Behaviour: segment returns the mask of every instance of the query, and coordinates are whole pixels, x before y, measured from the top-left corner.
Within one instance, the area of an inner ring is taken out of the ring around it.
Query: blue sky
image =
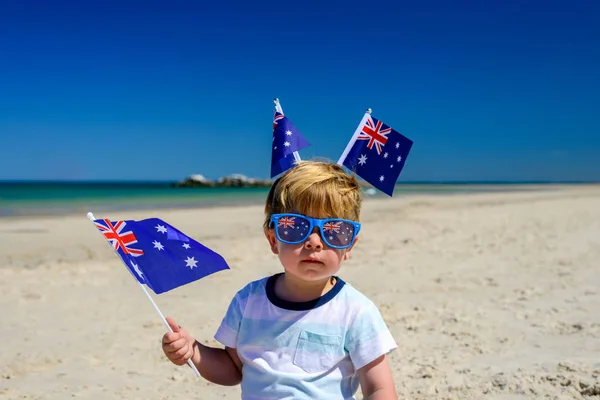
[[[600,2],[511,1],[495,2],[472,1],[372,2],[349,1],[323,2],[221,2],[210,5],[199,2],[3,2],[0,11],[0,179],[135,180],[177,180],[195,172],[214,178],[233,173],[269,177],[273,97],[280,97],[284,112],[312,145],[300,153],[303,158],[323,157],[336,161],[368,106],[374,115],[415,142],[400,180],[600,180]]]

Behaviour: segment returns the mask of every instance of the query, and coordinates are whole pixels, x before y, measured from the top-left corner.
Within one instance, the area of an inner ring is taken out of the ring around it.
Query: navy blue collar
[[[277,280],[283,273],[278,273],[268,278],[266,285],[266,293],[267,297],[272,304],[283,309],[295,311],[304,311],[317,308],[329,302],[339,293],[346,283],[335,275],[336,283],[327,293],[322,296],[312,300],[304,302],[295,302],[282,299],[275,294],[275,283]]]

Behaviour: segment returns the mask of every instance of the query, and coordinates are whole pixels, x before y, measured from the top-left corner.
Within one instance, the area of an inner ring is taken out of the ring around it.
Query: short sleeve
[[[232,300],[218,330],[215,335],[215,339],[225,346],[232,348],[237,348],[237,344],[239,331],[243,313],[239,292]]]
[[[392,351],[397,347],[396,343],[376,306],[372,303],[359,311],[346,334],[346,341],[345,345],[355,369],[361,368],[379,357]]]

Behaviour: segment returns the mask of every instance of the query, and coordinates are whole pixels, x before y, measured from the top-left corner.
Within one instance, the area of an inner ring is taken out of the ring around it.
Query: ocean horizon
[[[117,210],[128,210],[230,206],[262,204],[268,192],[269,187],[250,187],[246,188],[220,187],[188,188],[171,186],[177,181],[60,181],[6,180],[0,182],[0,218],[36,216],[93,212],[105,212]],[[520,181],[413,181],[409,182],[397,182],[394,197],[406,195],[468,193],[530,190],[549,189],[551,185],[566,185],[593,184],[598,182]],[[367,198],[389,198],[385,194],[371,189],[364,192]]]

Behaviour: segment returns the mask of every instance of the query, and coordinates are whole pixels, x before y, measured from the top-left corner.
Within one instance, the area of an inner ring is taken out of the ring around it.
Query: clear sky
[[[130,2],[125,0],[112,2],[6,1],[0,5],[0,179],[137,180],[176,180],[197,172],[214,179],[232,173],[268,178],[274,96],[280,98],[285,113],[312,146],[300,152],[302,158],[323,157],[336,161],[369,106],[374,115],[415,142],[400,180],[600,180],[600,1],[367,1],[227,2]]]

